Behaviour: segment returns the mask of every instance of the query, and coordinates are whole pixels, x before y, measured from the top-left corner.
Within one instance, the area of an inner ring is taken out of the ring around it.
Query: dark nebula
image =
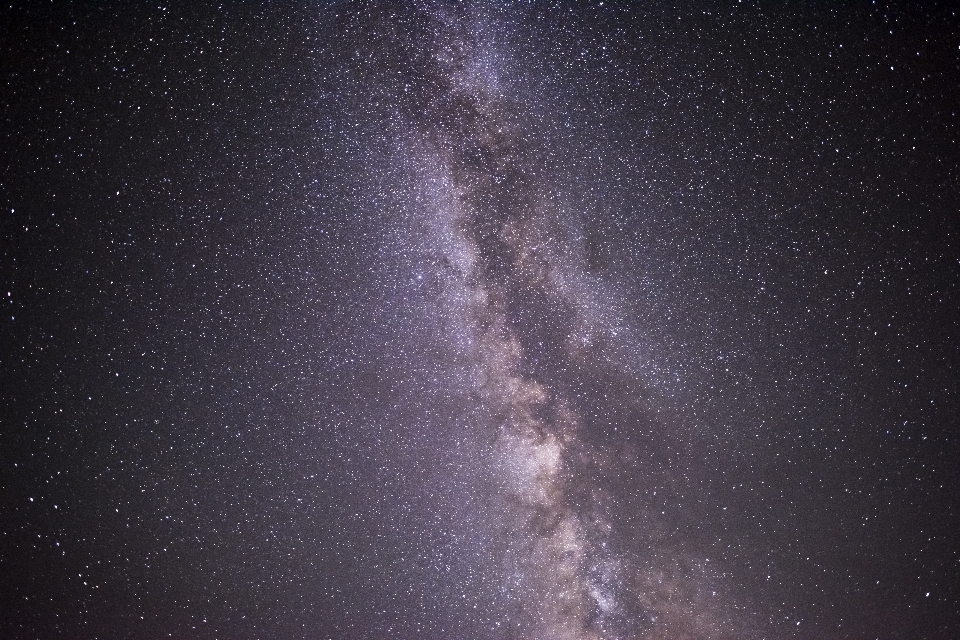
[[[957,433],[960,19],[949,5],[636,5],[632,3],[340,2],[314,5],[161,6],[52,2],[0,10],[3,80],[2,202],[3,340],[1,635],[6,638],[450,638],[556,640],[960,638],[960,438]]]

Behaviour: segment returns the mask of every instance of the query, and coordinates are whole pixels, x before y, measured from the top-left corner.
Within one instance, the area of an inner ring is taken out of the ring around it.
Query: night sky
[[[442,640],[957,639],[960,635],[960,312],[960,21],[953,6],[931,3],[720,3],[707,5],[544,3],[117,4],[55,1],[0,8],[0,380],[0,637],[11,638],[437,639]]]

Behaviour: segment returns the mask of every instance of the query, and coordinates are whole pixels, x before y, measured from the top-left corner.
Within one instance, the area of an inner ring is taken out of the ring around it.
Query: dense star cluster
[[[55,3],[0,10],[3,83],[0,204],[3,293],[0,572],[0,636],[12,638],[248,638],[572,640],[956,638],[960,632],[960,459],[958,361],[960,24],[953,7],[861,4],[839,8],[732,3],[675,8],[627,3],[372,2],[311,5],[132,6]]]

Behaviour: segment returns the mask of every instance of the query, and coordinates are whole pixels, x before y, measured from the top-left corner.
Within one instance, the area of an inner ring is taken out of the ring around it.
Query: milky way
[[[483,640],[953,639],[960,633],[957,557],[960,505],[956,325],[958,287],[957,16],[948,8],[866,4],[839,8],[732,3],[675,8],[624,3],[371,2],[310,5],[111,6],[25,3],[0,10],[4,94],[0,182],[3,361],[0,635],[6,638],[274,638]]]
[[[561,193],[577,185],[557,184],[545,169],[544,142],[529,130],[539,104],[526,99],[512,74],[520,63],[511,53],[511,23],[507,12],[484,12],[479,15],[439,12],[426,48],[426,91],[419,116],[399,123],[396,159],[421,197],[398,205],[410,233],[399,249],[422,252],[425,262],[412,278],[429,286],[442,323],[439,333],[458,365],[454,386],[463,397],[464,432],[449,453],[454,466],[476,468],[474,482],[456,491],[482,493],[482,572],[489,572],[495,609],[484,605],[497,637],[556,638],[693,637],[743,633],[727,599],[703,597],[714,580],[707,558],[688,555],[663,538],[668,520],[654,513],[638,493],[672,497],[663,429],[645,415],[649,409],[629,367],[618,364],[617,354],[636,350],[625,324],[617,320],[616,290],[603,295],[603,281],[589,275],[579,222]]]

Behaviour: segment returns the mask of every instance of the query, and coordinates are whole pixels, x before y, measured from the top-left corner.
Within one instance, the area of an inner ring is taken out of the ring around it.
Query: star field
[[[0,13],[3,81],[0,202],[3,297],[0,566],[2,636],[13,638],[472,638],[550,640],[860,638],[954,638],[960,631],[957,396],[959,32],[953,6],[861,3],[842,7],[731,3],[674,8],[626,3],[339,3],[277,6],[73,5],[9,5]]]

